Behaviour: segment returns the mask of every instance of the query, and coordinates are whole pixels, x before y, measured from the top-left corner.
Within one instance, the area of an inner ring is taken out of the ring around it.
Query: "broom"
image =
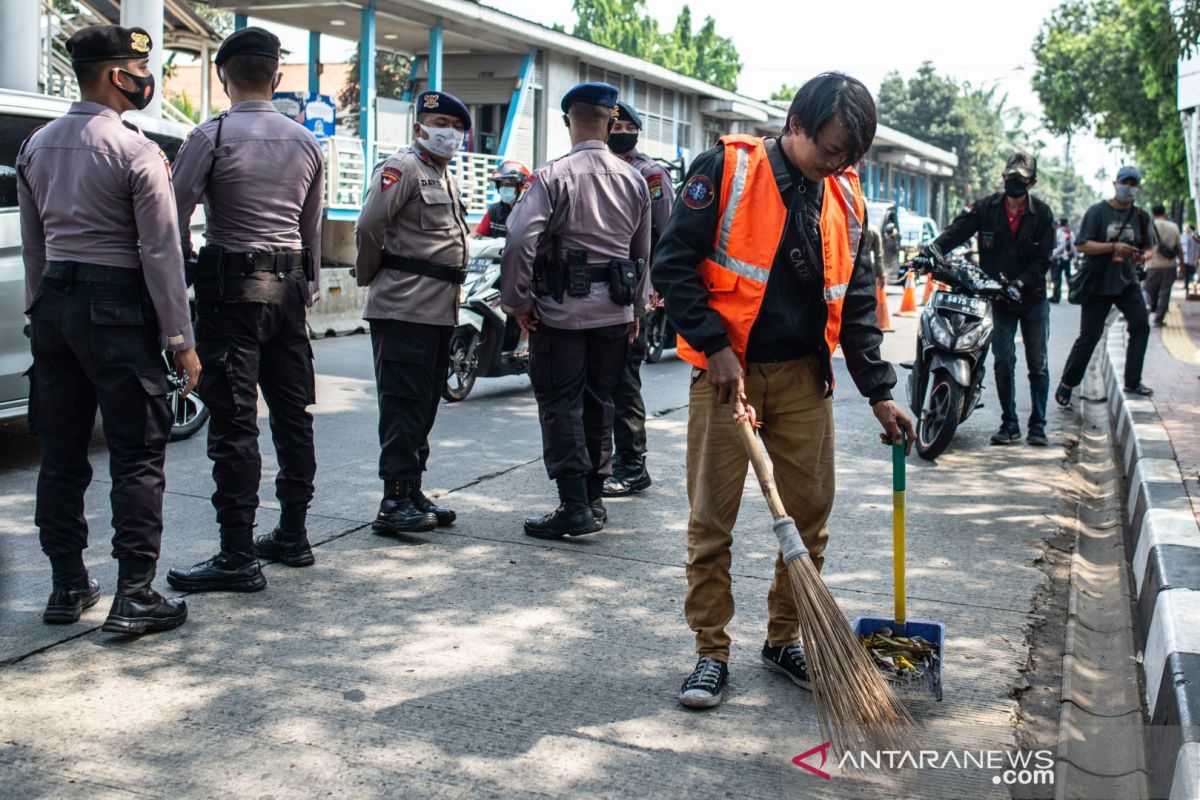
[[[753,409],[745,405],[745,411],[737,416],[737,427],[774,520],[773,528],[779,542],[798,612],[815,705],[822,733],[838,755],[851,750],[882,751],[904,751],[914,746],[915,722],[874,664],[819,575],[792,519],[788,517],[770,470],[760,450],[754,432]]]

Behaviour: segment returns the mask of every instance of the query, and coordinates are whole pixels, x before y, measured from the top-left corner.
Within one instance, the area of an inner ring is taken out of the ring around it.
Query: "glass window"
[[[46,118],[5,114],[0,116],[0,210],[17,208],[17,177],[15,167],[16,157],[24,140],[38,127],[50,121]]]

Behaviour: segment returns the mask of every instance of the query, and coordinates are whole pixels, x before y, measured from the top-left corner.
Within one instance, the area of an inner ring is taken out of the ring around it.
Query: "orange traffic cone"
[[[915,293],[915,275],[914,271],[910,269],[907,273],[901,304],[898,312],[898,316],[916,316],[918,312]]]
[[[894,330],[891,324],[884,284],[881,282],[877,282],[877,323],[881,331],[890,332]]]
[[[934,282],[931,275],[927,275],[927,279],[924,291],[924,294],[920,304],[923,306],[928,304],[934,289]]]

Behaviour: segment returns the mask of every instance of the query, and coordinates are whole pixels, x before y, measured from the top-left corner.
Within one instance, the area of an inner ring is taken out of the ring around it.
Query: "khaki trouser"
[[[688,526],[687,591],[684,616],[696,636],[697,653],[728,661],[730,640],[724,629],[735,611],[730,578],[732,530],[736,520],[750,463],[734,425],[731,406],[716,404],[716,391],[703,371],[693,368],[690,396],[687,453],[687,486],[691,510]],[[833,505],[835,484],[832,401],[828,398],[818,356],[798,360],[748,366],[745,382],[746,397],[757,413],[762,440],[773,463],[775,477],[785,508],[794,520],[817,568],[821,567],[828,534],[826,524]],[[782,559],[777,553],[774,578],[767,597],[769,620],[766,640],[774,647],[800,640],[799,619]],[[768,528],[756,535],[774,537]],[[752,502],[762,502],[756,489]]]

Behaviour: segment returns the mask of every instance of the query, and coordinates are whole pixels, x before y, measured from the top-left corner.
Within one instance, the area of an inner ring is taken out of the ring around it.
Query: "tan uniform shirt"
[[[357,247],[356,272],[358,285],[369,287],[363,315],[365,319],[387,319],[436,325],[457,325],[460,285],[395,269],[382,268],[380,263],[385,252],[456,269],[465,269],[468,257],[468,229],[465,211],[457,185],[447,172],[416,148],[401,148],[374,170],[355,230]]]
[[[651,228],[650,196],[646,180],[623,159],[611,153],[604,142],[593,140],[576,144],[568,155],[549,163],[535,171],[526,190],[508,218],[508,239],[502,258],[502,301],[517,314],[536,307],[540,318],[550,327],[575,330],[632,322],[636,311],[639,316],[645,313],[649,297],[649,268]],[[646,264],[632,306],[619,306],[611,301],[607,282],[593,283],[589,297],[564,296],[561,304],[551,297],[534,298],[531,286],[534,259],[540,248],[548,248],[553,235],[561,237],[561,252],[571,249],[587,251],[590,266],[605,266],[613,259],[643,260]]]
[[[651,202],[651,220],[652,224],[651,251],[657,246],[658,239],[665,229],[674,203],[675,195],[669,176],[662,166],[652,158],[634,149],[620,157],[636,169],[646,180]]]
[[[161,149],[111,108],[88,101],[74,102],[66,115],[51,122],[31,136],[16,163],[21,175],[18,186],[27,305],[31,305],[47,261],[75,261],[141,271],[167,347],[175,351],[194,346],[170,168]]]
[[[234,253],[274,252],[310,249],[314,260],[314,280],[309,283],[306,299],[310,304],[318,289],[324,186],[323,152],[315,137],[303,126],[279,113],[269,101],[246,101],[233,106],[222,121],[215,116],[194,129],[180,149],[174,164],[174,184],[184,253],[192,252],[189,225],[195,206],[202,196],[206,215],[206,242]],[[219,125],[220,147],[216,148]]]

